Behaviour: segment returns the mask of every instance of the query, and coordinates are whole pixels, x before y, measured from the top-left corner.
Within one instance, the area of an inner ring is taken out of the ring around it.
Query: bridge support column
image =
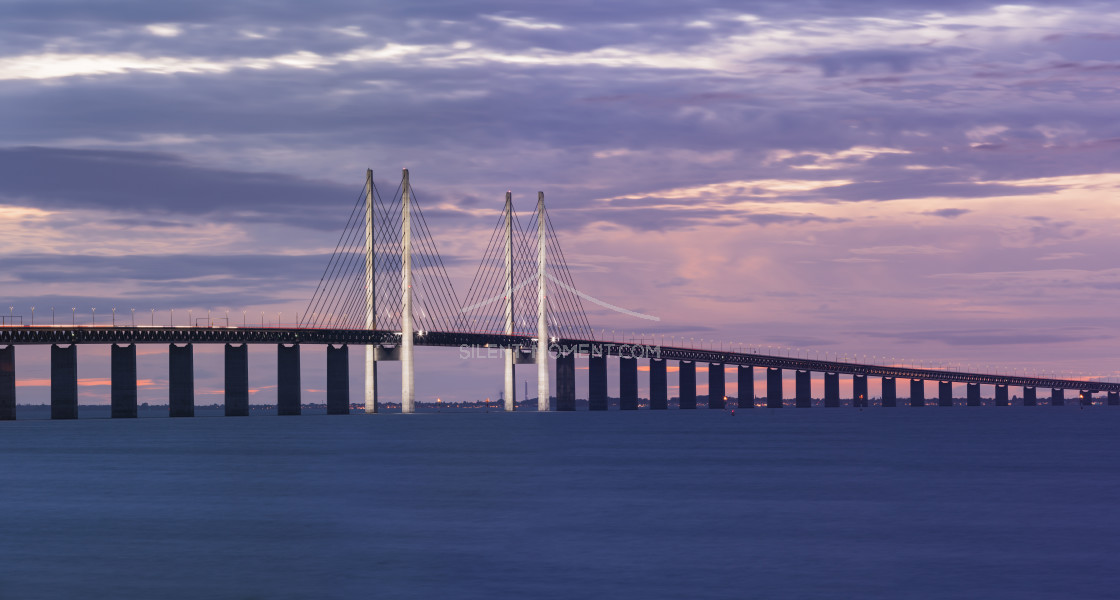
[[[753,366],[743,365],[737,366],[738,397],[737,404],[738,408],[755,408],[755,383]]]
[[[1093,401],[1093,392],[1088,390],[1081,390],[1079,395],[1080,405],[1083,406],[1091,406]]]
[[[243,343],[238,346],[226,343],[224,347],[224,371],[225,401],[224,412],[225,416],[249,416],[248,351],[248,344]]]
[[[781,368],[769,367],[767,370],[767,408],[783,408],[783,382],[782,378],[783,374]]]
[[[925,407],[925,381],[920,379],[910,379],[910,407]]]
[[[124,346],[113,344],[111,348],[111,418],[137,418],[137,382],[136,349],[135,343]]]
[[[15,346],[10,345],[0,349],[0,420],[16,420],[16,401]]]
[[[1037,389],[1034,387],[1023,386],[1023,406],[1037,406]]]
[[[183,346],[169,344],[169,417],[194,417],[194,411],[193,345],[189,343]]]
[[[723,363],[709,363],[708,378],[708,407],[711,409],[724,409],[726,402],[725,371]]]
[[[884,407],[897,407],[897,394],[896,379],[892,377],[883,377],[881,384],[881,405]]]
[[[650,409],[655,410],[666,410],[668,406],[667,379],[667,362],[663,359],[656,359],[650,358],[649,363]]]
[[[619,368],[620,410],[637,410],[638,406],[638,394],[637,359],[630,357],[620,357],[619,362]]]
[[[1058,388],[1052,388],[1051,401],[1051,406],[1065,406],[1064,397],[1064,389]]]
[[[344,344],[337,348],[328,344],[327,349],[327,415],[344,415],[349,414],[350,404],[348,345]]]
[[[839,373],[825,373],[824,374],[824,407],[840,407],[839,379]]]
[[[869,407],[867,375],[853,375],[853,406],[858,408]]]
[[[679,361],[679,408],[688,410],[696,408],[696,362]]]
[[[78,419],[78,393],[76,355],[77,345],[72,344],[67,347],[52,345],[51,351],[51,419]]]
[[[952,382],[946,381],[939,381],[938,390],[938,407],[953,407],[953,389]]]
[[[557,400],[556,411],[575,411],[575,390],[576,386],[575,371],[575,352],[565,353],[561,351],[557,355],[555,363]]]
[[[589,357],[589,410],[596,411],[604,411],[608,409],[607,392],[607,358],[605,354],[591,354]]]
[[[798,408],[809,408],[812,406],[811,385],[811,371],[796,370],[795,375],[795,392],[796,396],[795,405]]]
[[[277,414],[282,416],[289,415],[301,415],[300,348],[299,343],[288,346],[278,343],[277,350]]]
[[[1108,392],[1107,399],[1107,406],[1116,406],[1120,405],[1120,392]]]
[[[973,407],[977,406],[981,406],[981,395],[980,384],[970,383],[966,384],[967,396],[967,406]]]
[[[1009,394],[1007,385],[995,385],[995,406],[1010,406]]]

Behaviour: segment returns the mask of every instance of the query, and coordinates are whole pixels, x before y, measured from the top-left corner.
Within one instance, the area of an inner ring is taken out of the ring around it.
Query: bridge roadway
[[[852,362],[776,356],[772,355],[644,344],[573,339],[555,339],[550,346],[551,351],[592,353],[629,358],[650,358],[835,374],[988,385],[1077,390],[1095,393],[1104,392],[1120,393],[1120,383],[978,373],[867,364]],[[194,343],[273,344],[396,345],[400,339],[400,332],[384,330],[366,330],[280,327],[98,326],[0,326],[0,345],[138,344],[153,343],[180,344]],[[486,333],[420,332],[415,333],[415,345],[427,346],[519,347],[530,350],[536,346],[535,337]]]

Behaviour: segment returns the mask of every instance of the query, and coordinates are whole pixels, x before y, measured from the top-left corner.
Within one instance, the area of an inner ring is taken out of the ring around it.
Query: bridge
[[[750,347],[728,350],[596,339],[583,309],[583,299],[595,300],[576,289],[540,192],[533,214],[522,225],[509,192],[464,302],[460,300],[450,282],[406,169],[395,192],[385,200],[368,169],[365,183],[308,306],[293,326],[237,326],[191,323],[185,326],[129,325],[17,325],[9,320],[0,325],[0,420],[16,419],[15,347],[23,345],[51,345],[51,418],[78,418],[77,347],[86,344],[111,344],[111,416],[137,417],[136,344],[167,344],[169,349],[169,414],[174,417],[194,415],[193,344],[225,344],[225,415],[249,415],[248,344],[271,344],[277,347],[277,414],[294,416],[301,413],[300,350],[303,345],[326,346],[328,415],[350,412],[349,347],[364,348],[365,413],[379,412],[377,366],[384,361],[401,363],[401,412],[415,412],[415,346],[439,346],[500,352],[503,358],[505,410],[515,409],[514,369],[518,363],[537,366],[537,410],[575,411],[576,357],[588,361],[588,405],[591,410],[608,409],[607,357],[618,358],[619,408],[638,410],[638,360],[648,361],[650,410],[668,409],[667,362],[676,361],[679,375],[678,405],[682,409],[697,409],[697,364],[708,364],[708,408],[725,409],[727,368],[734,366],[740,393],[737,408],[755,408],[755,368],[765,372],[765,407],[784,407],[784,372],[795,371],[795,407],[812,407],[811,383],[815,373],[824,378],[823,407],[841,407],[840,376],[851,377],[851,406],[869,407],[868,378],[881,379],[881,407],[898,406],[898,380],[909,380],[909,406],[926,406],[925,382],[938,381],[937,406],[954,406],[953,384],[966,384],[967,406],[981,405],[981,385],[993,386],[996,406],[1010,406],[1009,388],[1022,388],[1023,405],[1038,406],[1038,388],[1050,390],[1049,405],[1065,405],[1065,392],[1074,391],[1080,404],[1091,403],[1095,393],[1106,393],[1108,405],[1120,405],[1120,383],[920,368],[773,355]],[[556,378],[556,394],[551,395],[550,375]]]

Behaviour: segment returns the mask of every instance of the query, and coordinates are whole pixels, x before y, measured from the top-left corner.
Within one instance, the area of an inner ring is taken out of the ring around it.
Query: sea
[[[33,599],[666,598],[1099,599],[1120,597],[1120,468],[1117,463],[1120,408],[1038,407],[782,409],[550,413],[490,412],[222,417],[116,419],[92,417],[60,421],[32,417],[0,423],[0,599]]]

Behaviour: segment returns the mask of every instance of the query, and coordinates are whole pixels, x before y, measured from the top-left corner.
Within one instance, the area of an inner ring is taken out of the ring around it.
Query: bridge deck
[[[295,327],[40,326],[0,326],[0,345],[173,343],[306,344],[396,345],[400,340],[400,332],[383,330],[301,328]],[[705,362],[866,376],[965,383],[1108,392],[1120,392],[1120,383],[976,373],[775,356],[762,354],[576,339],[560,339],[552,341],[551,350],[574,351],[583,354],[591,352],[619,356]],[[414,344],[422,346],[518,346],[528,349],[536,348],[535,338],[530,336],[455,332],[416,332]]]

